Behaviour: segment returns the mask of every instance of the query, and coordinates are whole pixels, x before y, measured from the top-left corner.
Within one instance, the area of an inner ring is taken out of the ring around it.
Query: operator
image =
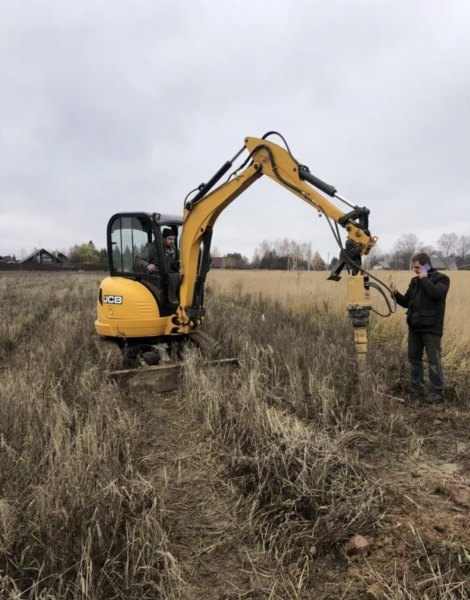
[[[425,253],[419,253],[412,258],[412,266],[416,276],[412,278],[407,291],[403,296],[393,282],[389,288],[394,294],[399,305],[407,309],[407,322],[409,330],[408,341],[408,358],[411,368],[411,397],[418,400],[425,392],[424,381],[423,356],[425,348],[429,365],[429,377],[431,388],[431,394],[424,399],[430,404],[442,402],[444,398],[444,376],[441,361],[441,341],[443,333],[446,299],[450,284],[449,277],[433,268],[430,257]]]
[[[135,258],[135,264],[138,271],[143,272],[148,271],[150,274],[156,272],[158,268],[158,257],[157,248],[154,241],[152,241],[144,247],[144,248]],[[165,253],[170,272],[179,272],[179,268],[178,253],[175,244],[176,238],[174,232],[169,228],[165,228],[162,233],[164,248]]]

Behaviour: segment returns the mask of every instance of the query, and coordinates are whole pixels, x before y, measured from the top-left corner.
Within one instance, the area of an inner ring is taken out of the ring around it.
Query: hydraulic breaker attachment
[[[359,365],[364,364],[366,359],[367,347],[367,329],[369,322],[369,318],[371,307],[369,280],[368,276],[360,274],[359,275],[349,276],[347,280],[347,308],[351,323],[354,329],[355,348]]]

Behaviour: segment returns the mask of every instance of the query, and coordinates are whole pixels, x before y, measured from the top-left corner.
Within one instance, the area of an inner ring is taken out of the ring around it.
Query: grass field
[[[210,272],[209,281],[217,295],[222,293],[235,298],[246,294],[260,298],[268,302],[277,301],[284,306],[297,312],[308,313],[314,308],[340,315],[346,316],[346,292],[345,285],[327,280],[328,272],[238,271],[222,270]],[[446,364],[452,368],[460,368],[464,372],[470,371],[470,271],[448,272],[451,279],[443,342]],[[372,340],[398,339],[406,336],[405,310],[399,307],[396,315],[386,319],[376,317],[372,312],[370,334]],[[387,284],[396,283],[400,291],[405,292],[413,273],[409,272],[374,271],[373,273]],[[381,312],[386,312],[385,304],[377,293],[373,291],[373,306]]]
[[[103,599],[220,600],[329,600],[373,598],[388,600],[467,599],[470,595],[469,507],[470,446],[468,440],[470,389],[467,367],[469,354],[468,273],[453,273],[445,343],[445,360],[450,396],[442,410],[404,404],[396,400],[407,387],[404,314],[372,323],[369,365],[361,378],[356,372],[351,330],[344,307],[342,285],[324,281],[324,273],[211,272],[206,329],[223,344],[226,356],[240,356],[240,368],[234,373],[204,367],[196,351],[188,353],[181,391],[169,396],[128,397],[103,377],[92,338],[96,296],[100,278],[95,274],[0,274],[0,598],[7,600]],[[350,555],[345,544],[358,533],[371,544],[366,554]],[[410,275],[400,272],[395,278],[403,289]]]

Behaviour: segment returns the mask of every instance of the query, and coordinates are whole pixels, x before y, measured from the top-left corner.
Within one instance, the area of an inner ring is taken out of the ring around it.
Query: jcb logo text
[[[106,295],[104,297],[104,303],[110,304],[121,305],[123,302],[123,296]]]

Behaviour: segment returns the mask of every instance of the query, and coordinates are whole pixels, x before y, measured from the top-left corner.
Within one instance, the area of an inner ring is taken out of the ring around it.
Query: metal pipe
[[[299,168],[299,175],[300,179],[308,182],[312,185],[331,197],[336,196],[336,189],[331,185],[324,182],[312,174],[304,168]]]
[[[233,165],[233,163],[242,153],[246,148],[244,145],[231,160],[226,162],[215,174],[206,184],[201,184],[198,192],[190,201],[186,203],[186,208],[189,210],[208,193],[221,178],[224,174],[228,172]]]
[[[198,192],[191,200],[186,203],[186,208],[190,209],[210,191],[218,181],[222,178],[224,174],[228,172],[232,166],[232,162],[227,161],[211,178],[206,184],[201,184]]]
[[[359,362],[365,362],[367,353],[367,327],[354,327],[354,333],[355,349],[357,358]]]
[[[334,194],[334,195],[337,199],[341,201],[350,207],[354,209],[356,207],[346,199],[337,193]]]
[[[246,146],[243,146],[240,151],[238,151],[236,155],[232,158],[230,162],[233,163],[234,163],[237,158],[243,153],[246,148]]]

